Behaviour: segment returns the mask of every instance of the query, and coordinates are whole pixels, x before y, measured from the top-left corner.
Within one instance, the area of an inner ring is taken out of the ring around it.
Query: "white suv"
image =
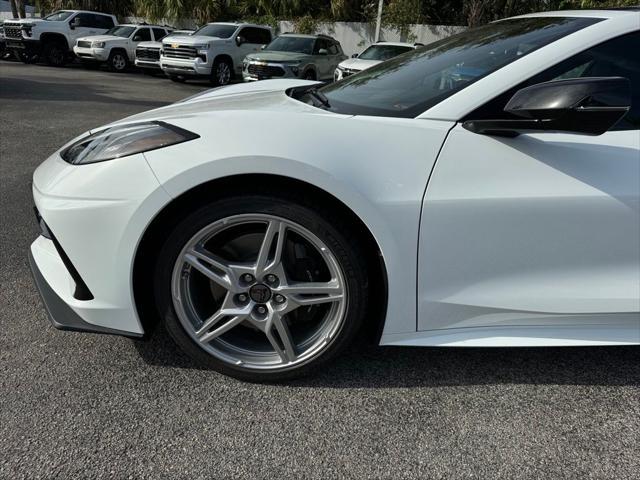
[[[334,81],[337,81],[371,67],[389,59],[415,49],[424,45],[419,43],[413,44],[397,42],[377,42],[366,49],[360,54],[355,54],[349,59],[345,60],[338,65],[334,73]]]
[[[74,10],[59,10],[41,19],[17,19],[7,20],[3,23],[6,40],[6,47],[17,54],[25,63],[33,62],[39,57],[47,61],[51,66],[63,66],[72,56],[72,49],[78,38],[88,35],[97,35],[105,32],[119,24],[115,16],[97,12]]]
[[[235,75],[240,75],[242,71],[242,62],[246,55],[257,52],[265,45],[271,43],[272,35],[270,27],[243,23],[210,23],[202,27],[188,37],[164,39],[160,59],[161,69],[174,81],[183,81],[188,78],[201,77],[208,77],[214,85],[225,85],[231,82]]]
[[[158,39],[154,41],[141,42],[137,45],[135,53],[135,66],[142,69],[143,72],[148,73],[153,73],[161,70],[160,63],[160,51],[162,47],[162,42]],[[174,30],[169,34],[173,38],[184,36],[188,36],[192,34],[194,30]]]
[[[111,70],[118,72],[125,71],[135,60],[135,53],[137,45],[141,42],[159,41],[171,33],[171,28],[163,26],[143,24],[125,24],[114,27],[103,35],[83,37],[78,39],[73,51],[83,63],[106,63]]]

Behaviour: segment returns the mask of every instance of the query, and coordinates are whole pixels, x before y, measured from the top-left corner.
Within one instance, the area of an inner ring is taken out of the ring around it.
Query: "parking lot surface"
[[[173,102],[207,88],[206,84],[176,84],[158,77],[2,62],[0,68],[0,478],[8,478],[353,478],[640,478],[640,348],[508,349],[399,349],[360,344],[318,375],[283,385],[248,385],[199,368],[178,351],[160,330],[146,343],[117,337],[59,332],[49,325],[28,271],[27,250],[38,231],[32,211],[30,180],[35,167],[65,142],[84,131],[131,114]]]

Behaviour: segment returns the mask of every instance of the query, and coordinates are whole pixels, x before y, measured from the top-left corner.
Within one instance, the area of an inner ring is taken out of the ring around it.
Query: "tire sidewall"
[[[62,44],[54,42],[45,44],[45,58],[48,64],[52,66],[58,67],[62,67],[67,63],[66,60],[67,54],[66,50]]]
[[[160,252],[155,274],[154,292],[159,313],[169,334],[183,350],[200,363],[221,373],[251,382],[269,382],[283,380],[304,375],[333,358],[351,342],[361,326],[366,303],[367,285],[366,265],[351,242],[323,216],[303,205],[290,203],[274,197],[261,196],[231,198],[217,201],[194,212],[178,223],[167,239]],[[342,271],[347,293],[347,303],[341,328],[330,344],[306,362],[288,370],[279,370],[271,372],[259,372],[238,368],[222,361],[204,351],[189,335],[184,329],[173,306],[171,283],[174,265],[185,244],[198,232],[210,224],[222,218],[244,213],[258,213],[274,215],[290,220],[309,230],[319,237],[332,252],[337,260]]]
[[[115,51],[110,53],[109,57],[108,62],[109,69],[113,71],[118,73],[123,72],[127,70],[129,64],[128,59],[125,53],[121,51]],[[121,68],[116,68],[115,63],[117,57],[121,57],[124,62],[124,66]]]
[[[216,59],[212,65],[211,76],[211,84],[215,86],[224,86],[228,85],[232,82],[234,77],[233,66],[228,60],[224,59]],[[221,64],[227,65],[228,69],[229,67],[230,75],[228,81],[225,83],[220,83],[218,79],[218,69]]]

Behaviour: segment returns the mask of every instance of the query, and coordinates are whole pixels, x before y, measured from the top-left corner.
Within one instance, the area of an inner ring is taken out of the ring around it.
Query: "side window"
[[[79,27],[98,28],[93,14],[85,13],[79,13],[74,19],[74,20]]]
[[[151,32],[149,28],[141,28],[136,31],[136,32],[133,37],[133,40],[137,42],[147,41],[151,41]]]
[[[630,81],[632,102],[630,111],[614,128],[614,130],[640,130],[640,54],[640,30],[604,42],[563,61],[506,92],[468,115],[466,119],[481,118],[506,118],[503,108],[516,91],[527,86],[554,80],[588,77],[609,77],[614,76],[625,77]]]
[[[112,17],[105,15],[95,15],[97,24],[99,25],[98,28],[105,29],[110,29],[114,27],[114,23]]]
[[[320,39],[317,39],[314,47],[314,51],[313,53],[317,55],[319,53],[321,49],[328,50],[329,50],[329,43],[327,40],[319,38]]]
[[[240,35],[245,39],[246,43],[257,44],[266,44],[270,43],[271,39],[271,35],[269,30],[260,28],[250,27],[246,27],[241,31]]]
[[[153,34],[156,42],[157,41],[158,41],[165,37],[167,35],[167,31],[165,29],[159,28],[153,28]]]

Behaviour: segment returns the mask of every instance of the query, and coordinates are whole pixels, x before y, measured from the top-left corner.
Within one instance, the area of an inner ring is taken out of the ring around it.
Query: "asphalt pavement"
[[[175,84],[166,79],[147,76],[0,62],[0,479],[73,478],[391,478],[534,478],[621,479],[640,478],[640,348],[492,349],[432,349],[384,348],[361,343],[318,375],[283,385],[246,384],[200,368],[179,352],[161,330],[145,343],[119,337],[61,332],[50,326],[26,265],[28,246],[39,233],[32,211],[30,180],[36,166],[65,142],[84,131],[131,114],[173,102],[207,88],[207,84]]]

